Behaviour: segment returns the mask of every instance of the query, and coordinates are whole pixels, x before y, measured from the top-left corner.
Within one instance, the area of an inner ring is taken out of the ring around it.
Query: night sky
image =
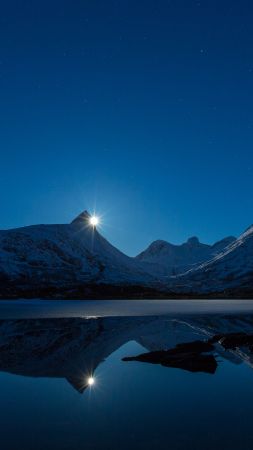
[[[0,229],[39,223],[68,223],[85,208],[103,215],[102,234],[127,254],[133,255],[144,249],[152,240],[163,239],[179,244],[193,234],[209,244],[227,235],[237,235],[252,223],[253,143],[253,1],[130,0],[8,1],[0,3],[0,197],[1,204]]]

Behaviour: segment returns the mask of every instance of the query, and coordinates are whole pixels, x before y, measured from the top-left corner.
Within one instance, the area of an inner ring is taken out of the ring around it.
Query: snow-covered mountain
[[[161,241],[156,241],[137,257],[129,257],[110,244],[90,223],[90,214],[85,211],[69,224],[57,225],[37,225],[0,231],[0,298],[38,297],[43,298],[122,298],[139,297],[146,298],[201,295],[208,296],[249,296],[253,295],[253,225],[238,238],[228,237],[212,245],[201,244],[196,236],[180,246]]]
[[[143,270],[141,263],[133,258],[127,256],[118,250],[102,237],[95,227],[89,226],[90,215],[86,210],[69,224],[59,225],[38,225],[19,228],[0,232],[0,268],[1,296],[24,295],[37,295],[50,296],[60,290],[62,296],[62,289],[75,292],[78,287],[82,288],[87,285],[92,285],[104,283],[108,285],[128,285],[155,286],[159,282],[155,277]]]
[[[253,294],[253,224],[242,234],[217,255],[208,261],[201,264],[196,268],[190,270],[179,276],[171,278],[170,282],[174,289],[179,292],[214,293],[228,293],[233,290],[238,292],[238,295],[246,293]]]
[[[165,241],[161,240],[154,241],[145,251],[136,256],[136,259],[144,263],[148,271],[155,272],[161,271],[159,272],[166,275],[177,275],[197,266],[201,263],[215,257],[229,245],[237,239],[231,236],[219,241],[212,245],[202,244],[197,237],[188,238],[188,241],[180,245],[175,245]]]

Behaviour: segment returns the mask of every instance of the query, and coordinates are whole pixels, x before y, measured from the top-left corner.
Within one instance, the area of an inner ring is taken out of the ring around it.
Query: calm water
[[[65,449],[165,449],[253,449],[252,415],[253,411],[253,350],[250,341],[253,330],[253,316],[247,312],[243,314],[173,315],[136,317],[73,318],[1,319],[0,324],[0,391],[1,407],[0,428],[1,450]],[[162,350],[173,349],[180,343],[191,344],[196,341],[207,342],[220,333],[226,337],[238,332],[243,336],[249,336],[249,343],[226,349],[217,340],[211,350],[201,353],[205,360],[196,361],[191,349],[186,352],[187,363],[185,367],[174,367],[181,364],[181,355],[174,366],[135,361],[121,361],[126,357],[132,357]],[[216,365],[211,372],[204,356],[212,357]],[[89,376],[94,378],[93,386],[87,385]]]

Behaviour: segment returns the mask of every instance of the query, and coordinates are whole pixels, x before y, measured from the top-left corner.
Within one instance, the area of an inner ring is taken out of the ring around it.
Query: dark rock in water
[[[250,348],[249,349],[251,352],[253,348],[253,334],[247,334],[243,332],[238,332],[240,333],[236,333],[222,334],[216,335],[211,339],[208,342],[212,344],[214,343],[218,343],[222,345],[225,349],[234,349],[237,347],[245,346]]]
[[[203,341],[192,341],[194,342],[185,343],[181,343],[176,345],[175,349],[171,349],[169,350],[170,352],[187,351],[202,353],[209,352],[213,350],[214,350],[214,346],[208,341],[209,342]]]
[[[213,374],[215,373],[217,366],[216,358],[212,355],[204,355],[196,353],[190,353],[185,355],[177,355],[177,357],[170,357],[161,363],[162,365],[168,367],[180,368],[188,371],[195,372],[203,372]]]
[[[204,372],[214,374],[217,367],[217,363],[215,357],[212,355],[203,355],[202,353],[210,352],[214,348],[212,344],[208,342],[195,341],[195,342],[179,344],[173,349],[157,351],[141,354],[135,357],[127,357],[123,358],[123,361],[136,361],[145,362],[153,364],[160,364],[167,367],[181,368],[182,369],[193,372]]]

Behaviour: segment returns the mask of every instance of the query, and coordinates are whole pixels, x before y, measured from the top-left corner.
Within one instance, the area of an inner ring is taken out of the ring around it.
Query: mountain
[[[176,292],[182,292],[203,294],[222,293],[229,295],[232,291],[239,296],[247,294],[252,295],[253,291],[253,224],[242,234],[236,240],[232,242],[216,256],[210,260],[201,264],[196,268],[192,269],[181,275],[171,278],[170,283],[173,288]]]
[[[154,241],[148,248],[138,255],[136,257],[137,260],[145,263],[146,271],[157,272],[159,271],[160,273],[168,276],[181,274],[205,261],[207,261],[215,257],[230,244],[237,239],[234,237],[229,237],[217,242],[213,245],[202,244],[197,237],[193,237],[181,245],[175,245],[162,240]]]
[[[212,245],[201,244],[196,236],[181,245],[174,245],[161,240],[153,242],[146,250],[136,257],[129,257],[121,252],[107,241],[90,222],[90,214],[85,210],[69,224],[47,225],[36,225],[0,231],[0,298],[137,298],[210,297],[251,297],[253,293],[253,226],[248,229],[238,238],[228,237]]]
[[[140,262],[123,254],[108,242],[89,222],[90,217],[89,212],[85,211],[69,224],[57,225],[37,225],[8,230],[0,231],[0,276],[1,288],[0,297],[33,296],[46,297],[76,294],[81,290],[81,295],[91,295],[95,285],[128,286],[154,287],[161,284],[155,277],[145,271]]]

